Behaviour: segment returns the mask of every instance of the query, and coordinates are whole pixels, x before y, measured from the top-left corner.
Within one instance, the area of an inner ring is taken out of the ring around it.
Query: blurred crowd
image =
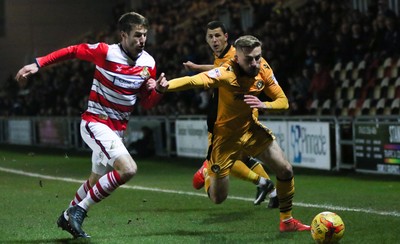
[[[286,114],[305,115],[310,114],[309,106],[313,99],[333,99],[335,88],[341,81],[334,78],[330,72],[337,62],[346,63],[350,61],[357,63],[363,60],[368,64],[378,63],[389,57],[397,60],[400,53],[400,18],[381,0],[372,1],[366,12],[360,12],[352,7],[352,1],[344,0],[307,0],[301,7],[293,8],[282,5],[281,1],[272,0],[218,1],[207,0],[191,1],[179,0],[165,1],[146,1],[141,9],[133,9],[148,18],[151,26],[148,35],[146,50],[156,59],[158,74],[165,72],[167,79],[194,74],[184,69],[183,62],[190,61],[197,63],[209,64],[213,62],[212,52],[205,41],[205,25],[212,20],[221,20],[227,25],[230,43],[239,36],[245,34],[255,35],[263,41],[264,58],[268,61],[274,71],[276,77],[289,99],[290,109]],[[45,69],[32,77],[27,87],[23,89],[19,88],[12,76],[5,82],[0,95],[0,116],[23,115],[36,116],[78,116],[85,110],[94,69],[91,64],[77,60],[72,60]],[[200,89],[166,94],[160,104],[149,110],[144,110],[140,107],[135,108],[133,115],[191,115],[206,114],[210,91]],[[81,42],[95,43],[99,42],[118,43],[118,33],[114,24],[104,31],[90,33]],[[112,10],[116,20],[122,13],[132,10],[123,5],[118,5]]]

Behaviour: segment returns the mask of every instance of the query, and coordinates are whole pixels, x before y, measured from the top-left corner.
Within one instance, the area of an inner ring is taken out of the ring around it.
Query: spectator
[[[319,62],[314,63],[314,73],[312,77],[311,83],[308,91],[311,96],[311,98],[320,100],[321,101],[333,98],[334,92],[334,85],[329,73],[329,70]]]
[[[311,73],[309,69],[305,68],[303,68],[301,74],[302,75],[295,76],[289,79],[290,89],[288,98],[290,103],[290,108],[291,114],[296,115],[303,115],[307,114],[306,103],[307,105],[308,94],[308,90],[311,83]]]
[[[128,147],[129,152],[139,157],[149,157],[154,155],[155,153],[155,142],[154,138],[153,131],[150,127],[146,126],[141,127],[142,137],[136,141],[131,143]]]

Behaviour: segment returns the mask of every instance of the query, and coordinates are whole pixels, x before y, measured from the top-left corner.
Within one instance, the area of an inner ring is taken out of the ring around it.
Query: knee
[[[137,167],[135,163],[134,165],[128,166],[130,167],[125,167],[120,173],[121,178],[125,181],[125,182],[129,180],[135,176],[137,172]]]
[[[220,204],[224,202],[226,198],[227,197],[210,197],[211,201],[215,204]]]
[[[89,183],[90,187],[92,187],[96,184],[99,179],[100,179],[101,175],[96,174],[92,172],[90,176],[89,177]]]
[[[288,161],[280,170],[278,174],[277,172],[277,177],[280,179],[289,179],[293,177],[293,170],[292,166]]]
[[[209,197],[212,202],[216,204],[220,204],[224,202],[226,200],[227,196],[227,194],[222,194],[219,192],[217,192],[213,194],[209,194]]]
[[[118,163],[118,167],[116,167],[116,169],[118,172],[123,182],[127,182],[128,181],[136,175],[137,171],[137,166],[133,159],[128,159],[130,160],[119,161]]]

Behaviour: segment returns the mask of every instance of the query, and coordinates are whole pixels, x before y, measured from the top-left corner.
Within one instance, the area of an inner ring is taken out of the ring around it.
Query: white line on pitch
[[[400,217],[400,213],[395,211],[390,212],[386,211],[381,211],[370,209],[350,208],[338,206],[329,205],[325,204],[312,204],[299,202],[295,202],[294,205],[297,206],[309,208],[320,208],[335,211],[344,211],[365,213],[372,214],[387,216]],[[0,171],[21,175],[39,178],[44,179],[61,181],[68,182],[78,183],[82,183],[85,181],[71,178],[59,177],[28,172],[12,169],[0,167]],[[188,195],[206,197],[208,196],[205,194],[190,192],[171,190],[156,188],[137,186],[122,185],[121,187],[123,188],[139,190],[159,192],[176,194],[183,195]],[[253,201],[253,199],[241,197],[233,196],[229,196],[229,199],[241,200],[242,201]]]

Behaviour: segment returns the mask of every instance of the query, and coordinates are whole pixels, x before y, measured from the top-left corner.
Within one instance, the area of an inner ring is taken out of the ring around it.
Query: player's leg
[[[88,180],[85,181],[78,189],[75,194],[74,199],[72,199],[69,205],[69,207],[75,206],[85,198],[88,192],[96,182],[100,179],[101,175],[92,172]],[[63,230],[67,231],[73,235],[73,231],[70,226],[68,220],[69,222],[69,218],[67,213],[67,209],[62,212],[57,221],[57,225]]]
[[[254,201],[254,205],[258,205],[265,200],[267,194],[270,198],[268,206],[270,208],[277,208],[279,205],[278,200],[276,194],[276,190],[269,176],[266,172],[263,166],[254,158],[249,157],[243,161],[239,160],[235,161],[235,162],[231,170],[231,174],[236,177],[248,181],[250,181],[257,185],[257,190],[256,197]],[[262,184],[258,186],[260,182],[264,182],[263,177],[266,183],[272,185],[267,187]]]
[[[241,160],[236,160],[231,169],[231,175],[237,178],[247,181],[249,181],[255,184],[258,184],[259,181],[261,176],[253,171]]]
[[[75,206],[76,205],[82,201],[86,196],[88,192],[95,184],[100,178],[102,175],[97,174],[93,172],[92,172],[89,177],[89,179],[84,182],[78,189],[73,200],[70,203],[69,207]]]
[[[84,220],[87,212],[91,206],[98,203],[107,197],[111,195],[113,191],[133,177],[137,170],[136,164],[129,154],[119,156],[115,161],[114,166],[115,169],[109,172],[100,178],[96,183],[89,191],[87,195],[81,202],[74,206],[68,209],[69,223],[71,226],[71,228],[77,232],[77,237],[86,237],[84,232],[81,227]]]
[[[192,183],[193,187],[198,190],[202,188],[205,184],[205,180],[204,171],[207,167],[208,160],[206,158],[203,162],[202,166],[197,170],[193,176]]]
[[[107,126],[103,124],[83,121],[81,123],[81,135],[86,144],[93,150],[92,165],[92,170],[95,174],[102,175],[87,193],[85,198],[76,205],[69,208],[67,211],[69,219],[68,222],[74,232],[74,237],[88,237],[81,227],[87,212],[92,205],[99,202],[110,195],[113,191],[133,177],[137,170],[137,166],[124,145],[120,137]],[[95,180],[96,176],[93,176],[93,180]]]
[[[270,169],[274,171],[276,175],[277,179],[277,185],[276,185],[279,202],[280,216],[280,232],[295,231],[310,231],[310,226],[302,224],[301,222],[297,220],[292,217],[292,208],[293,204],[292,202],[295,190],[294,185],[294,179],[293,170],[291,165],[286,159],[283,152],[276,141],[274,139],[266,148],[266,150],[257,157],[263,161],[263,162],[267,162]]]
[[[209,186],[205,188],[207,192],[211,201],[215,203],[216,204],[220,204],[227,198],[229,190],[229,175],[224,176],[222,177],[218,177],[214,174],[211,175],[207,174],[206,178],[207,185],[206,183],[207,186],[209,181]]]
[[[261,164],[254,159],[250,158],[245,161],[249,163],[245,164],[240,160],[235,161],[234,165],[232,168],[231,174],[236,177],[244,180],[249,181],[257,185],[257,189],[256,198],[254,202],[255,205],[259,205],[263,201],[264,201],[267,195],[269,195],[270,199],[268,206],[270,208],[278,208],[279,204],[276,194],[276,190],[274,185],[269,176],[265,171]],[[206,182],[205,172],[209,160],[205,159],[201,167],[197,170],[193,176],[192,183],[194,188],[198,190],[202,188],[206,183],[206,189],[211,184]],[[255,171],[256,169],[259,174],[249,168],[253,166]]]
[[[135,162],[129,154],[123,154],[115,160],[113,165],[115,169],[102,176],[96,183],[89,191],[87,195],[78,205],[79,206],[87,211],[93,205],[101,201],[107,197],[116,189],[120,186],[124,184],[132,178],[136,174],[137,170],[137,166]]]

